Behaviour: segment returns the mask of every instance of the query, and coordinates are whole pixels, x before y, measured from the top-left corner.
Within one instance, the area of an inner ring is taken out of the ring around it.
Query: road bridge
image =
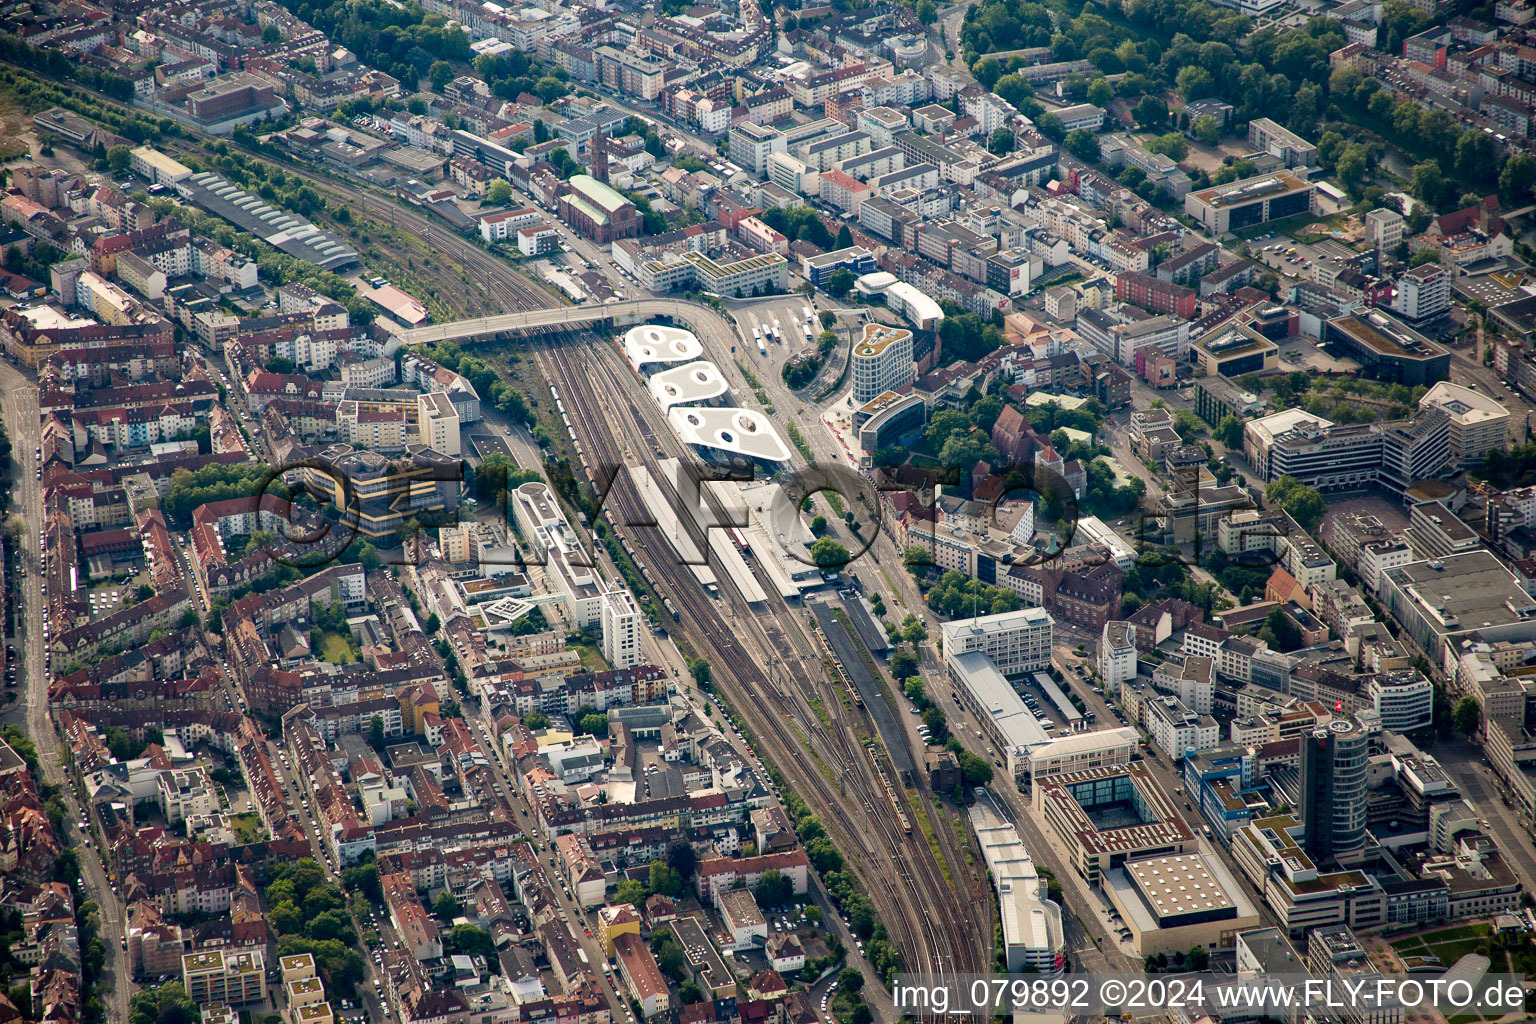
[[[605,323],[615,327],[642,323],[661,316],[688,323],[699,333],[714,332],[716,337],[737,337],[735,324],[707,305],[684,300],[663,298],[626,300],[605,304],[555,307],[506,313],[435,324],[398,331],[384,349],[390,355],[403,346],[449,342],[469,342],[526,331],[587,327]]]

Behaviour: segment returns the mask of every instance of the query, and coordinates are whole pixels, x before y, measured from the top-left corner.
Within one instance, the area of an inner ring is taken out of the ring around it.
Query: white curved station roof
[[[763,461],[784,462],[790,459],[790,450],[766,417],[759,412],[739,408],[676,407],[668,411],[668,420],[677,435],[687,444],[702,446]]]
[[[648,389],[664,411],[670,410],[672,406],[704,402],[728,393],[730,388],[715,363],[702,360],[656,372],[648,381]]]
[[[635,327],[626,332],[624,340],[625,354],[632,366],[637,372],[645,365],[656,363],[679,363],[697,360],[703,353],[703,347],[695,335],[683,329],[653,324],[648,324]]]

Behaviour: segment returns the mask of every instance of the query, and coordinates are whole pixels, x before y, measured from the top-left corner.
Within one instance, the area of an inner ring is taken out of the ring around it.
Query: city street
[[[26,566],[27,576],[20,582],[24,628],[16,643],[20,660],[17,685],[22,694],[18,704],[28,734],[36,746],[44,783],[58,786],[69,813],[61,845],[77,850],[83,897],[98,902],[101,937],[107,953],[103,971],[103,997],[109,1023],[126,1021],[129,1000],[134,989],[123,944],[126,924],[124,909],[105,871],[92,838],[78,831],[83,812],[59,755],[59,741],[48,712],[48,658],[43,640],[44,606],[41,589],[44,578],[40,538],[36,527],[42,523],[42,487],[36,476],[35,451],[40,441],[36,387],[8,362],[0,361],[0,388],[4,395],[4,421],[13,443],[14,470],[13,516],[20,520],[20,564]]]

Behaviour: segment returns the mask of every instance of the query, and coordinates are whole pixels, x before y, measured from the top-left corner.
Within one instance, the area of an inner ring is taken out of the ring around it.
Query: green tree
[[[689,670],[697,685],[703,688],[708,688],[712,679],[712,670],[709,662],[703,658],[696,658],[689,663]]]
[[[1301,647],[1303,639],[1300,628],[1292,617],[1279,607],[1274,607],[1269,611],[1259,635],[1271,648],[1282,653],[1288,653]]]
[[[642,906],[646,897],[644,887],[638,880],[627,879],[619,882],[615,889],[615,903],[621,904],[628,903],[638,908]]]
[[[692,878],[695,872],[698,860],[697,853],[691,843],[684,839],[676,839],[669,844],[666,857],[667,863],[685,881]]]
[[[1475,735],[1481,723],[1481,710],[1475,698],[1468,695],[1459,699],[1454,706],[1452,717],[1455,730],[1470,738]]]
[[[1188,155],[1189,145],[1187,138],[1179,132],[1169,132],[1154,139],[1146,145],[1151,151],[1163,154],[1176,161],[1182,160]]]
[[[810,550],[810,555],[814,564],[824,570],[834,571],[846,565],[850,560],[850,555],[846,547],[828,537],[821,537],[812,544]]]
[[[1229,450],[1237,451],[1241,449],[1244,430],[1244,422],[1231,415],[1223,417],[1213,432],[1213,437]]]
[[[434,901],[433,910],[436,915],[444,920],[450,921],[461,913],[461,905],[451,892],[445,889]]]
[[[1168,122],[1169,112],[1166,102],[1155,96],[1148,95],[1141,98],[1133,109],[1133,115],[1137,124],[1144,129],[1154,129],[1162,126]]]
[[[451,65],[445,61],[440,60],[432,62],[428,70],[428,75],[434,92],[442,93],[447,84],[454,78],[454,71]]]
[[[126,145],[115,145],[107,150],[107,158],[109,169],[115,174],[121,174],[127,172],[131,165],[131,148]]]
[[[838,974],[838,986],[841,991],[852,993],[858,993],[862,991],[865,981],[863,974],[855,967],[846,967]]]
[[[151,988],[137,990],[130,999],[128,1024],[194,1024],[201,1018],[197,1004],[188,996],[181,982],[173,981]]]
[[[1220,139],[1221,131],[1220,127],[1213,115],[1204,114],[1197,117],[1191,125],[1191,131],[1198,141],[1207,146],[1216,146]]]
[[[292,900],[284,900],[274,904],[269,904],[268,920],[279,934],[289,934],[302,932],[304,925],[304,917],[302,912]]]
[[[344,885],[350,891],[361,894],[370,900],[378,900],[382,898],[382,893],[377,866],[372,863],[364,863],[344,869],[341,876]]]
[[[651,863],[649,867],[649,888],[651,892],[674,898],[682,894],[683,888],[683,881],[679,872],[663,861],[658,860]]]
[[[1448,193],[1452,186],[1446,182],[1438,162],[1430,159],[1414,166],[1409,191],[1413,196],[1433,209],[1439,209],[1449,201]]]
[[[1286,511],[1304,530],[1315,531],[1325,513],[1326,507],[1320,494],[1316,489],[1301,484],[1293,477],[1283,476],[1267,484],[1265,492],[1266,501],[1272,506],[1277,505]]]
[[[444,953],[484,957],[489,961],[495,958],[496,952],[490,933],[474,925],[467,923],[462,923],[455,926],[444,939]]]
[[[1098,140],[1094,134],[1084,129],[1078,129],[1068,133],[1063,142],[1063,146],[1071,155],[1084,162],[1095,163],[1099,160],[1100,156]]]
[[[1012,152],[1015,146],[1016,139],[1012,130],[1006,126],[1001,126],[993,131],[988,142],[988,151],[996,155],[1005,155]]]
[[[1491,134],[1480,131],[1465,131],[1456,143],[1454,164],[1456,175],[1463,182],[1477,183],[1485,186],[1496,181],[1500,151],[1498,144]]]
[[[274,24],[269,24],[263,29],[262,36],[263,43],[267,45],[271,45],[281,41],[282,34],[279,28]]]
[[[386,739],[383,720],[381,716],[375,715],[371,718],[369,730],[368,743],[376,752],[382,753],[386,744]]]
[[[829,275],[823,286],[824,291],[836,298],[843,298],[852,290],[857,280],[854,274],[846,268],[839,268]]]
[[[826,532],[828,525],[827,519],[824,515],[818,514],[811,521],[810,528],[813,534],[819,537]]]
[[[1212,95],[1216,88],[1215,79],[1208,70],[1197,65],[1188,65],[1179,70],[1175,79],[1175,86],[1180,95],[1186,102]]]
[[[1102,107],[1108,106],[1114,99],[1114,89],[1104,77],[1100,76],[1094,78],[1088,83],[1086,91],[1086,100],[1090,103]]]
[[[1529,154],[1523,152],[1512,155],[1506,162],[1498,177],[1498,192],[1506,202],[1518,205],[1528,201],[1536,184],[1536,159]]]
[[[493,179],[488,183],[485,194],[486,202],[496,205],[503,205],[509,203],[513,196],[513,190],[511,184],[504,179],[499,177]]]
[[[793,886],[790,880],[776,869],[769,869],[763,873],[754,889],[754,895],[759,905],[766,907],[781,906],[787,904],[793,896]]]
[[[928,638],[928,632],[922,620],[915,613],[908,613],[903,620],[901,627],[901,634],[904,641],[915,645]]]
[[[853,244],[853,239],[851,231],[848,225],[844,224],[839,229],[835,243],[835,248],[840,249],[851,247]]]

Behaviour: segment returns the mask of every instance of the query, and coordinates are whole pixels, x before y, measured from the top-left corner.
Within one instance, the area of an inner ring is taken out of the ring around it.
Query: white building
[[[1121,684],[1135,678],[1137,674],[1136,629],[1134,623],[1110,619],[1104,626],[1097,655],[1097,670],[1105,689],[1112,694],[1117,691]]]
[[[445,392],[433,392],[417,396],[418,427],[424,444],[436,451],[448,456],[458,458],[461,454],[459,413]]]
[[[1506,449],[1509,444],[1509,427],[1511,415],[1505,405],[1472,389],[1445,381],[1436,383],[1420,400],[1420,409],[1439,408],[1450,418],[1450,454],[1453,465],[1464,467],[1481,463],[1490,449]]]
[[[731,127],[729,135],[729,152],[731,161],[757,177],[762,177],[767,171],[769,157],[776,153],[785,153],[785,139],[783,133],[773,128],[748,121],[744,121]]]
[[[911,331],[875,323],[867,323],[864,328],[863,336],[854,346],[852,357],[854,405],[864,405],[883,393],[894,391],[915,379],[916,369],[913,360],[913,336]]]
[[[1208,715],[1199,715],[1185,705],[1177,697],[1170,695],[1159,695],[1143,701],[1143,721],[1154,743],[1173,760],[1181,759],[1188,750],[1202,751],[1217,746],[1220,739],[1220,728],[1215,719]]]
[[[962,705],[973,714],[980,725],[976,739],[984,740],[997,750],[1015,783],[1028,778],[1031,750],[1048,742],[1049,736],[1018,694],[988,657],[977,650],[946,658],[949,679]]]
[[[1404,271],[1397,283],[1397,290],[1390,305],[1393,310],[1411,323],[1419,323],[1445,314],[1450,308],[1451,288],[1449,271],[1438,264],[1426,264]]]
[[[1007,971],[1018,972],[1030,969],[1045,976],[1062,970],[1065,960],[1065,940],[1060,906],[1047,898],[1048,889],[1014,827],[988,797],[974,804],[969,812],[985,862],[997,889]]]
[[[641,616],[630,592],[620,589],[606,592],[602,596],[601,616],[602,632],[602,652],[611,669],[627,669],[642,663],[641,636]]]
[[[948,622],[942,625],[943,647],[947,668],[961,655],[973,652],[984,653],[1006,677],[1050,669],[1054,618],[1042,608],[1023,608],[1015,611]]]
[[[1404,240],[1404,218],[1394,210],[1383,208],[1376,208],[1365,215],[1366,241],[1373,248],[1378,248],[1390,253]]]
[[[1428,727],[1433,721],[1434,687],[1430,680],[1417,671],[1400,671],[1391,673],[1376,673],[1371,676],[1367,684],[1367,693],[1385,729],[1404,734]]]

